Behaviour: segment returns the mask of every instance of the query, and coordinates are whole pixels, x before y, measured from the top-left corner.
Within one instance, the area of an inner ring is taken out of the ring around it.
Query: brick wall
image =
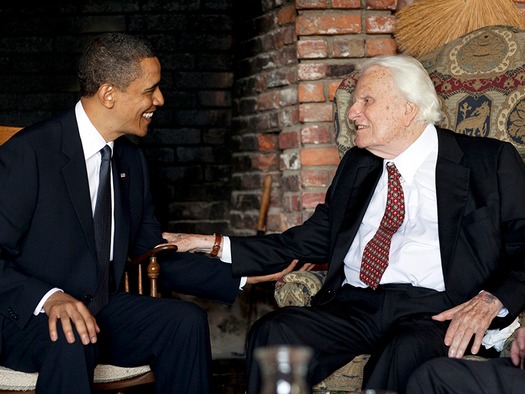
[[[299,80],[298,98],[301,124],[299,138],[301,145],[299,156],[301,165],[300,180],[301,190],[298,198],[301,210],[297,218],[299,222],[307,218],[318,203],[324,201],[324,195],[339,160],[338,152],[334,142],[332,119],[332,102],[335,91],[343,76],[347,74],[366,57],[396,52],[396,46],[392,36],[395,24],[394,12],[397,4],[397,0],[333,0],[329,2],[321,0],[296,0],[298,11],[297,25],[299,66],[298,70]]]
[[[232,138],[234,144],[232,180],[233,190],[231,201],[231,229],[238,234],[254,234],[257,223],[263,179],[266,174],[272,175],[274,185],[271,204],[271,223],[274,214],[282,209],[285,203],[282,198],[289,194],[289,190],[298,187],[286,181],[286,175],[281,172],[282,143],[297,146],[298,115],[297,102],[297,64],[295,27],[296,11],[293,1],[274,1],[244,0],[240,2],[244,11],[236,22],[237,27],[235,37],[237,44],[235,54],[234,112],[232,130]],[[288,134],[296,139],[287,139]],[[275,229],[279,224],[271,224]]]
[[[332,102],[334,93],[342,78],[356,65],[360,64],[368,57],[384,54],[397,53],[396,43],[393,37],[395,29],[395,12],[415,0],[295,0],[296,11],[295,19],[297,47],[297,88],[298,122],[295,126],[281,131],[279,137],[281,153],[280,186],[274,187],[267,231],[281,231],[295,224],[301,223],[311,215],[316,205],[324,200],[325,193],[335,171],[339,158],[334,141],[332,118]],[[525,0],[514,0],[517,5],[525,17]]]

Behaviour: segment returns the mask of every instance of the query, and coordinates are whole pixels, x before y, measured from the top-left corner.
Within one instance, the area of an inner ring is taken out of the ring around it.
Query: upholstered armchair
[[[445,118],[440,126],[451,129],[457,132],[482,137],[491,137],[512,142],[525,160],[525,30],[507,26],[489,26],[469,33],[423,56],[420,60],[429,73],[441,100]],[[324,271],[303,271],[286,274],[275,286],[275,300],[280,307],[309,305],[311,299],[321,287],[326,275]],[[334,101],[334,124],[337,145],[341,156],[353,146],[353,125],[348,122],[347,114],[359,72],[355,71],[344,79],[336,91]],[[314,393],[327,393],[361,391],[363,368],[370,355],[362,354],[314,387]],[[505,344],[501,354],[507,356],[512,336]],[[525,325],[525,313],[521,313],[520,324]]]

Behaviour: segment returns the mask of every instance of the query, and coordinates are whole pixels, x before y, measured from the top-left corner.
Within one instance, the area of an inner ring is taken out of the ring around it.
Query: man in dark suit
[[[90,394],[94,367],[98,361],[124,366],[151,365],[156,377],[156,390],[160,393],[208,393],[211,352],[206,313],[195,304],[178,300],[143,297],[123,292],[119,286],[127,256],[134,257],[165,241],[153,212],[145,158],[137,146],[124,136],[145,136],[157,108],[163,105],[164,99],[159,87],[161,72],[159,61],[148,44],[138,38],[111,32],[92,41],[82,55],[79,65],[81,99],[71,110],[20,131],[0,148],[0,314],[1,340],[0,364],[18,370],[39,372],[36,392]],[[198,255],[174,254],[161,263],[163,284],[169,287],[227,303],[235,301],[241,279],[232,277],[231,266]],[[103,221],[107,224],[106,251],[102,253],[94,218],[99,204],[97,189],[103,190],[102,148],[109,152],[110,165],[107,196],[109,210]],[[106,265],[109,278],[99,281],[99,272],[104,272]]]
[[[501,357],[492,359],[486,362],[482,362],[475,360],[440,358],[430,360],[417,369],[409,380],[407,387],[407,394],[437,394],[441,393],[454,394],[474,393],[479,394],[523,394],[525,387],[525,327],[522,327],[515,332],[515,337],[510,350],[510,357]]]
[[[429,76],[417,60],[400,55],[373,58],[364,63],[348,116],[356,127],[355,146],[342,159],[325,200],[305,222],[282,233],[258,237],[224,237],[219,255],[223,261],[231,260],[234,274],[261,274],[284,266],[292,259],[329,264],[327,279],[309,308],[289,307],[271,312],[257,321],[249,332],[247,355],[248,393],[257,393],[260,386],[259,371],[253,356],[254,349],[261,346],[282,344],[305,345],[313,348],[313,357],[308,370],[309,383],[317,383],[361,353],[371,353],[364,375],[364,388],[392,390],[403,394],[410,374],[426,360],[440,356],[460,358],[467,352],[478,353],[487,328],[508,326],[525,306],[525,198],[525,166],[512,144],[486,138],[475,138],[434,127],[441,117],[439,100]],[[209,251],[213,242],[208,235],[167,235],[169,241],[176,239],[181,251]]]

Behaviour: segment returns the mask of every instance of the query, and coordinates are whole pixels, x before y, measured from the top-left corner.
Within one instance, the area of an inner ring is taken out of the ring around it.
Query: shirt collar
[[[410,183],[413,179],[416,173],[425,160],[430,154],[438,149],[438,145],[437,130],[433,124],[428,124],[420,136],[402,153],[393,160],[384,160],[384,163],[390,162],[394,162],[399,172],[402,176],[405,182]]]
[[[113,150],[114,141],[106,142],[104,139],[92,123],[86,113],[82,105],[81,101],[78,101],[75,107],[75,113],[77,121],[85,159],[87,160],[96,154],[107,144]]]

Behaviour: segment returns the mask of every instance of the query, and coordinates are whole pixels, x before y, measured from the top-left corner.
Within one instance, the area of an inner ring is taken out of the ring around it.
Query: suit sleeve
[[[240,278],[233,278],[230,264],[223,263],[216,259],[212,259],[206,256],[187,253],[176,253],[165,252],[158,258],[161,266],[159,278],[161,285],[177,292],[200,297],[226,303],[233,303],[239,291]],[[159,244],[166,242],[161,236],[160,225],[154,213],[154,207],[150,191],[149,179],[145,157],[139,149],[142,175],[144,182],[142,201],[142,206],[135,209],[141,211],[139,229],[132,247],[135,255],[139,255]]]
[[[497,176],[500,200],[501,230],[501,255],[497,270],[487,283],[485,289],[495,295],[500,300],[513,316],[517,316],[525,306],[525,201],[523,197],[525,193],[525,166],[517,151],[509,144],[505,144],[500,153]]]
[[[234,276],[249,276],[269,274],[281,271],[294,259],[302,260],[314,263],[325,263],[329,261],[332,246],[334,241],[332,232],[333,216],[342,213],[333,211],[332,202],[338,189],[338,185],[351,155],[347,154],[342,160],[334,177],[333,181],[326,194],[325,202],[318,205],[311,217],[302,224],[291,228],[280,234],[271,234],[263,236],[239,237],[230,237],[232,250],[232,262]]]
[[[36,157],[30,145],[17,139],[12,139],[0,148],[0,201],[0,313],[14,321],[22,327],[28,321],[41,298],[52,286],[24,273],[13,261],[20,252],[20,241],[31,224],[32,216],[36,203],[38,184]]]
[[[240,278],[234,278],[232,275],[232,265],[203,255],[191,253],[166,252],[159,259],[161,269],[160,282],[162,286],[183,294],[191,295],[228,304],[232,304],[235,300],[239,292]]]

